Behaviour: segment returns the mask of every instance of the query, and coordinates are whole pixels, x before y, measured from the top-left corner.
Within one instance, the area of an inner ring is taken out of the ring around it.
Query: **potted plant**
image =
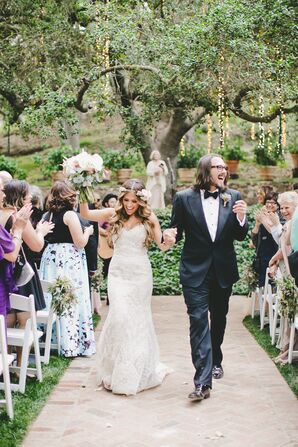
[[[224,159],[229,169],[230,177],[232,178],[236,178],[238,177],[237,172],[236,174],[239,164],[240,160],[244,160],[243,151],[242,153],[240,142],[238,144],[232,145],[225,144],[224,148],[220,153]]]
[[[186,147],[184,152],[179,152],[177,160],[177,167],[179,180],[183,183],[193,183],[196,174],[198,162],[203,154],[203,150],[201,148],[197,148],[192,145],[190,147]]]
[[[298,169],[298,144],[293,143],[286,148],[287,152],[289,152],[291,156],[293,164],[293,168],[296,169]]]
[[[136,161],[136,155],[132,153],[123,151],[118,151],[111,150],[102,152],[103,159],[105,168],[116,171],[117,173],[117,180],[119,184],[121,184],[130,178],[133,170],[132,167]]]
[[[255,160],[258,165],[259,165],[260,175],[261,180],[272,181],[275,176],[277,167],[277,163],[281,158],[281,156],[276,145],[270,148],[266,144],[262,145],[259,144],[254,150]]]
[[[46,177],[52,177],[53,182],[54,181],[66,179],[65,178],[62,171],[62,164],[65,158],[68,158],[75,155],[79,153],[79,151],[75,150],[68,146],[63,146],[50,150],[46,157],[42,157],[38,156],[34,157],[35,166],[36,165],[41,167],[42,174]]]

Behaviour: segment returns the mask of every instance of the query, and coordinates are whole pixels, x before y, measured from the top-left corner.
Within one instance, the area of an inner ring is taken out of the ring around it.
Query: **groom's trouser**
[[[190,321],[190,339],[192,359],[193,364],[196,370],[194,378],[195,387],[200,384],[212,386],[212,369],[213,365],[221,365],[223,356],[221,349],[221,345],[223,341],[226,324],[226,316],[228,312],[229,304],[229,298],[233,287],[221,288],[218,282],[213,268],[211,267],[201,285],[197,287],[193,287],[183,286],[183,293]],[[210,311],[210,329],[209,331],[208,310]]]

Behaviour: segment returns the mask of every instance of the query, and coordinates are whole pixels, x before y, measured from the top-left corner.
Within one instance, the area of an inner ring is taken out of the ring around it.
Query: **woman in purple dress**
[[[15,290],[12,276],[13,274],[13,264],[16,260],[22,243],[22,233],[29,219],[31,211],[31,204],[25,206],[15,215],[11,233],[7,232],[0,224],[0,314],[6,318],[7,312],[10,308],[9,303],[9,293]],[[4,195],[3,190],[3,185],[0,179],[0,208],[2,208]]]

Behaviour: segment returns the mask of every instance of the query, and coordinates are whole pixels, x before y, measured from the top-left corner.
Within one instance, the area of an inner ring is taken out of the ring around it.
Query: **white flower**
[[[145,189],[140,190],[142,191],[138,191],[136,195],[138,196],[144,201],[148,202],[150,199],[152,195],[150,191]]]
[[[224,203],[224,207],[226,207],[227,204],[232,198],[231,194],[227,193],[221,193],[220,196]]]

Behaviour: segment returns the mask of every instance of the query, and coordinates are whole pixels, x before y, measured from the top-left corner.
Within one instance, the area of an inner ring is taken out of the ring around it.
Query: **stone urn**
[[[54,182],[58,181],[62,181],[66,180],[66,178],[62,170],[57,170],[59,171],[53,171],[51,177],[52,175],[52,181]]]
[[[259,174],[260,180],[267,181],[271,181],[275,178],[277,177],[279,168],[277,166],[273,166],[269,165],[267,166],[259,166]]]
[[[187,184],[191,184],[195,182],[197,168],[178,168],[178,177],[181,183]]]
[[[117,180],[118,184],[121,184],[125,182],[125,181],[130,179],[133,171],[131,168],[122,168],[117,170]]]

